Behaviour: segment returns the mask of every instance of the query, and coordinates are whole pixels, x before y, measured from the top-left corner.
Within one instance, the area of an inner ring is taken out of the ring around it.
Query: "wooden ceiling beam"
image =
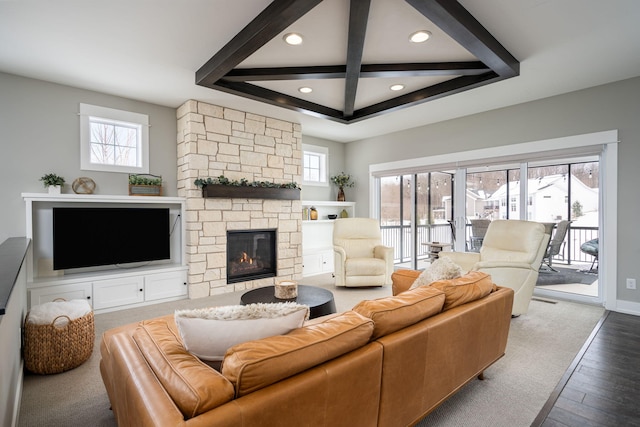
[[[491,70],[481,62],[474,61],[470,62],[419,63],[369,64],[361,65],[360,78],[403,77],[457,75],[472,75],[485,73]],[[278,67],[235,69],[226,74],[223,79],[227,81],[239,82],[262,81],[325,79],[344,79],[346,75],[346,65],[341,65],[329,66],[289,67]]]
[[[299,67],[282,67],[239,69],[235,67],[303,16],[323,0],[275,0],[196,72],[196,84],[203,86],[342,123],[351,123],[505,79],[519,75],[519,63],[464,7],[454,0],[404,0],[440,28],[458,43],[476,57],[477,61],[461,62],[392,64],[361,64],[370,0],[351,0],[346,65]],[[345,79],[345,100],[344,111],[340,111],[295,97],[247,83],[251,81],[325,79]],[[447,81],[365,107],[354,111],[359,78],[442,76],[458,76]]]
[[[319,4],[323,0],[275,0],[265,9],[196,72],[196,84],[209,87],[268,42]]]
[[[519,75],[519,62],[457,1],[445,0],[404,0],[431,21],[482,62],[503,78]]]
[[[374,117],[404,108],[413,106],[478,87],[503,79],[494,72],[491,71],[481,75],[463,76],[434,85],[375,104],[355,111],[355,112],[349,123],[355,123],[355,122]]]
[[[350,6],[346,66],[344,108],[344,116],[348,117],[352,115],[354,111],[358,83],[360,76],[360,70],[362,63],[362,58],[370,7],[370,0],[350,0]]]
[[[387,64],[366,64],[361,67],[360,78],[403,77],[437,76],[452,75],[473,75],[485,73],[492,70],[481,62],[475,61],[469,62],[453,62],[431,63],[409,63]]]
[[[337,110],[318,104],[307,101],[258,86],[245,83],[232,82],[220,80],[212,87],[214,89],[277,106],[282,107],[301,112],[318,117],[345,123],[342,111]]]

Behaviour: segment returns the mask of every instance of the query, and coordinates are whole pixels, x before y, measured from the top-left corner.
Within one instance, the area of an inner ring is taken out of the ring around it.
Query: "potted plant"
[[[129,174],[129,195],[162,196],[162,177],[148,174],[141,175],[135,174]]]
[[[351,175],[341,172],[339,175],[333,176],[330,178],[333,183],[338,186],[339,190],[337,198],[337,201],[345,201],[344,187],[354,187],[355,183],[352,179]]]
[[[44,185],[48,190],[49,194],[61,194],[61,189],[65,182],[64,178],[54,173],[44,174],[40,179],[44,184]]]

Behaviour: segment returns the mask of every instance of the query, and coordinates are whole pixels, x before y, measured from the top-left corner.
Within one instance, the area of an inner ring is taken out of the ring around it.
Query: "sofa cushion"
[[[200,358],[209,361],[222,361],[226,350],[233,345],[270,336],[284,334],[303,325],[304,321],[309,317],[309,307],[291,302],[268,304],[263,303],[205,308],[188,310],[175,310],[175,320],[186,349]]]
[[[472,271],[458,278],[433,282],[428,286],[443,291],[445,295],[444,310],[445,310],[482,298],[497,288],[493,283],[490,275],[486,273],[478,271]]]
[[[365,345],[369,341],[373,328],[373,321],[353,312],[345,312],[320,323],[314,323],[292,331],[286,335],[274,336],[237,345],[228,350],[222,365],[222,373],[235,387],[236,397],[242,396],[292,376]]]
[[[175,331],[171,329],[166,318],[142,322],[133,333],[132,338],[159,381],[180,410],[186,419],[192,418],[232,400],[234,395],[233,385],[218,372],[207,366],[195,356],[186,351]]]
[[[372,340],[394,332],[440,312],[445,301],[445,294],[441,291],[431,287],[423,286],[403,292],[398,295],[371,300],[360,301],[352,310],[373,320],[375,325]]]

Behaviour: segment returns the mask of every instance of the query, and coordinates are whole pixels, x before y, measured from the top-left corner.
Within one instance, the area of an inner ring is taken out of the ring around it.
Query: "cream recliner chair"
[[[377,219],[365,218],[342,218],[334,221],[333,236],[335,280],[335,286],[357,287],[368,286],[383,286],[391,283],[391,275],[393,271],[393,248],[382,246],[380,226]]]
[[[536,222],[517,220],[494,220],[490,224],[485,236],[479,253],[461,252],[440,252],[439,257],[447,257],[462,267],[463,271],[479,270],[490,274],[494,283],[500,286],[512,288],[515,292],[512,315],[516,316],[527,313],[529,305],[538,276],[538,271],[550,237],[545,231],[544,225]]]

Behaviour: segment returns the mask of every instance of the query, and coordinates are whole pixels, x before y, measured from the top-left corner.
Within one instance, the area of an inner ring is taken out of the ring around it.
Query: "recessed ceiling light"
[[[428,31],[424,30],[420,30],[413,33],[409,36],[410,41],[414,43],[421,43],[426,41],[431,37],[431,33]]]
[[[297,90],[300,92],[305,94],[310,93],[314,90],[313,89],[309,87],[301,87]]]
[[[292,45],[298,45],[302,44],[303,40],[302,35],[301,35],[297,33],[288,33],[283,36],[283,39],[287,44]]]
[[[399,91],[405,88],[406,87],[402,84],[395,84],[391,86],[390,85],[390,90],[395,91]]]

